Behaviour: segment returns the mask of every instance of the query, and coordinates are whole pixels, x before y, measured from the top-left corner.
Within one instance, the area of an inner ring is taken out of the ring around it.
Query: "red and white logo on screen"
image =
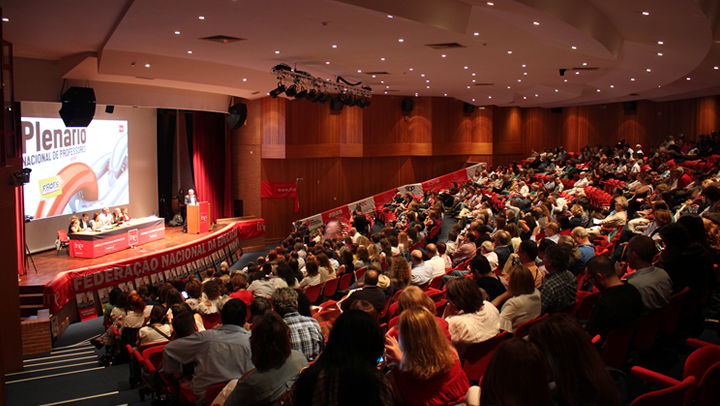
[[[124,125],[119,125],[119,131],[120,133],[124,132]]]

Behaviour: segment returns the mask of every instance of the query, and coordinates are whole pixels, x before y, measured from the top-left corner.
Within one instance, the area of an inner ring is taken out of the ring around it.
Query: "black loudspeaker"
[[[466,113],[473,113],[474,111],[474,106],[468,103],[464,103],[463,108],[463,112]]]
[[[112,105],[107,105],[105,109],[105,113],[112,114],[114,113],[114,106]]]
[[[243,200],[234,200],[233,209],[233,217],[242,217],[243,215]]]
[[[412,112],[414,105],[414,104],[413,100],[408,99],[404,99],[401,104],[401,108],[403,112]]]
[[[563,109],[562,107],[555,107],[551,108],[551,113],[555,113],[558,114],[562,113]]]
[[[93,119],[96,108],[96,100],[93,88],[74,87],[70,87],[67,91],[63,93],[61,98],[62,102],[62,106],[59,113],[66,127],[87,127]]]
[[[331,110],[338,111],[343,110],[343,101],[336,97],[332,99],[331,98],[330,105]]]
[[[637,109],[637,101],[625,101],[627,102],[623,102],[623,110],[626,111],[636,111]]]
[[[243,103],[239,103],[230,107],[228,111],[228,115],[226,119],[229,126],[232,130],[236,130],[243,126],[247,118],[247,106]]]

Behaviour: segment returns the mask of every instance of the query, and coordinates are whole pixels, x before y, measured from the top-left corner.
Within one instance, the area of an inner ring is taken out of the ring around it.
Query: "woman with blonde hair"
[[[402,257],[393,257],[389,274],[389,277],[392,282],[397,290],[404,289],[408,286],[410,281],[411,275],[411,271],[409,263]]]
[[[457,351],[444,336],[433,314],[424,308],[414,307],[403,312],[398,321],[399,340],[387,336],[386,349],[387,359],[400,363],[388,374],[398,403],[411,406],[429,406],[462,403],[469,388],[468,378],[462,368]]]
[[[525,322],[532,320],[540,316],[541,312],[541,296],[539,291],[535,287],[535,282],[531,271],[526,267],[522,265],[514,265],[510,270],[508,277],[508,289],[506,293],[496,298],[493,304],[498,308],[501,302],[505,301],[501,309],[499,319],[499,328],[513,334],[518,326]]]
[[[400,232],[398,236],[399,244],[398,242],[398,247],[401,253],[405,252],[409,251],[408,250],[412,245],[409,238],[408,234],[404,232]]]
[[[336,273],[326,254],[322,253],[315,256],[316,262],[319,268],[319,273],[321,276],[322,282],[323,284],[328,280],[332,279],[336,277]]]
[[[418,286],[410,286],[402,291],[398,299],[395,316],[387,322],[389,330],[387,334],[397,339],[398,337],[398,330],[396,326],[403,311],[411,308],[418,307],[424,308],[433,314],[436,312],[436,307],[434,301],[424,292]],[[451,336],[448,330],[448,324],[446,320],[440,317],[436,317],[437,322],[446,338],[451,342]]]
[[[371,263],[374,262],[380,263],[382,262],[382,258],[380,255],[378,247],[374,244],[371,244],[367,246],[369,262]]]

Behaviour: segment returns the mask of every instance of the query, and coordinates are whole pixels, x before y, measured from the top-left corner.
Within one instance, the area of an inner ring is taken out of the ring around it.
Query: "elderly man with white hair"
[[[579,196],[584,195],[584,190],[589,184],[587,177],[587,172],[580,172],[578,180],[574,183],[573,188],[565,192],[569,195],[577,195]]]
[[[583,227],[577,227],[572,230],[572,237],[578,246],[581,256],[581,262],[580,267],[585,268],[588,260],[595,255],[595,250],[592,244],[589,239],[589,233],[587,229]]]

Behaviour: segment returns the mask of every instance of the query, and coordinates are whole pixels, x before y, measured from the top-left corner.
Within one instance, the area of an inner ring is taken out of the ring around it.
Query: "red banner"
[[[432,179],[425,182],[422,182],[422,187],[423,191],[425,190],[429,190],[432,192],[439,192],[444,189],[445,189],[446,185],[442,177]]]
[[[467,181],[468,179],[467,170],[465,169],[461,169],[463,170],[456,171],[444,176],[445,177],[451,181],[457,182],[459,184]],[[448,183],[448,188],[450,185],[450,183]]]
[[[89,292],[106,287],[119,285],[131,289],[135,280],[150,280],[153,275],[158,280],[165,271],[186,272],[199,272],[229,258],[227,253],[239,248],[238,240],[265,235],[265,223],[263,219],[235,223],[218,232],[193,242],[155,253],[151,255],[60,273],[44,287],[44,305],[54,314],[78,293]]]
[[[261,181],[261,198],[295,198],[295,212],[299,212],[299,203],[297,191],[297,184],[294,182],[275,182]]]
[[[350,212],[347,205],[322,213],[322,217],[323,223],[326,223],[333,220],[337,220],[347,222],[350,217]]]
[[[374,196],[375,206],[376,210],[381,210],[384,205],[390,202],[394,198],[396,193],[397,193],[397,189],[393,189],[393,190],[382,193]]]

